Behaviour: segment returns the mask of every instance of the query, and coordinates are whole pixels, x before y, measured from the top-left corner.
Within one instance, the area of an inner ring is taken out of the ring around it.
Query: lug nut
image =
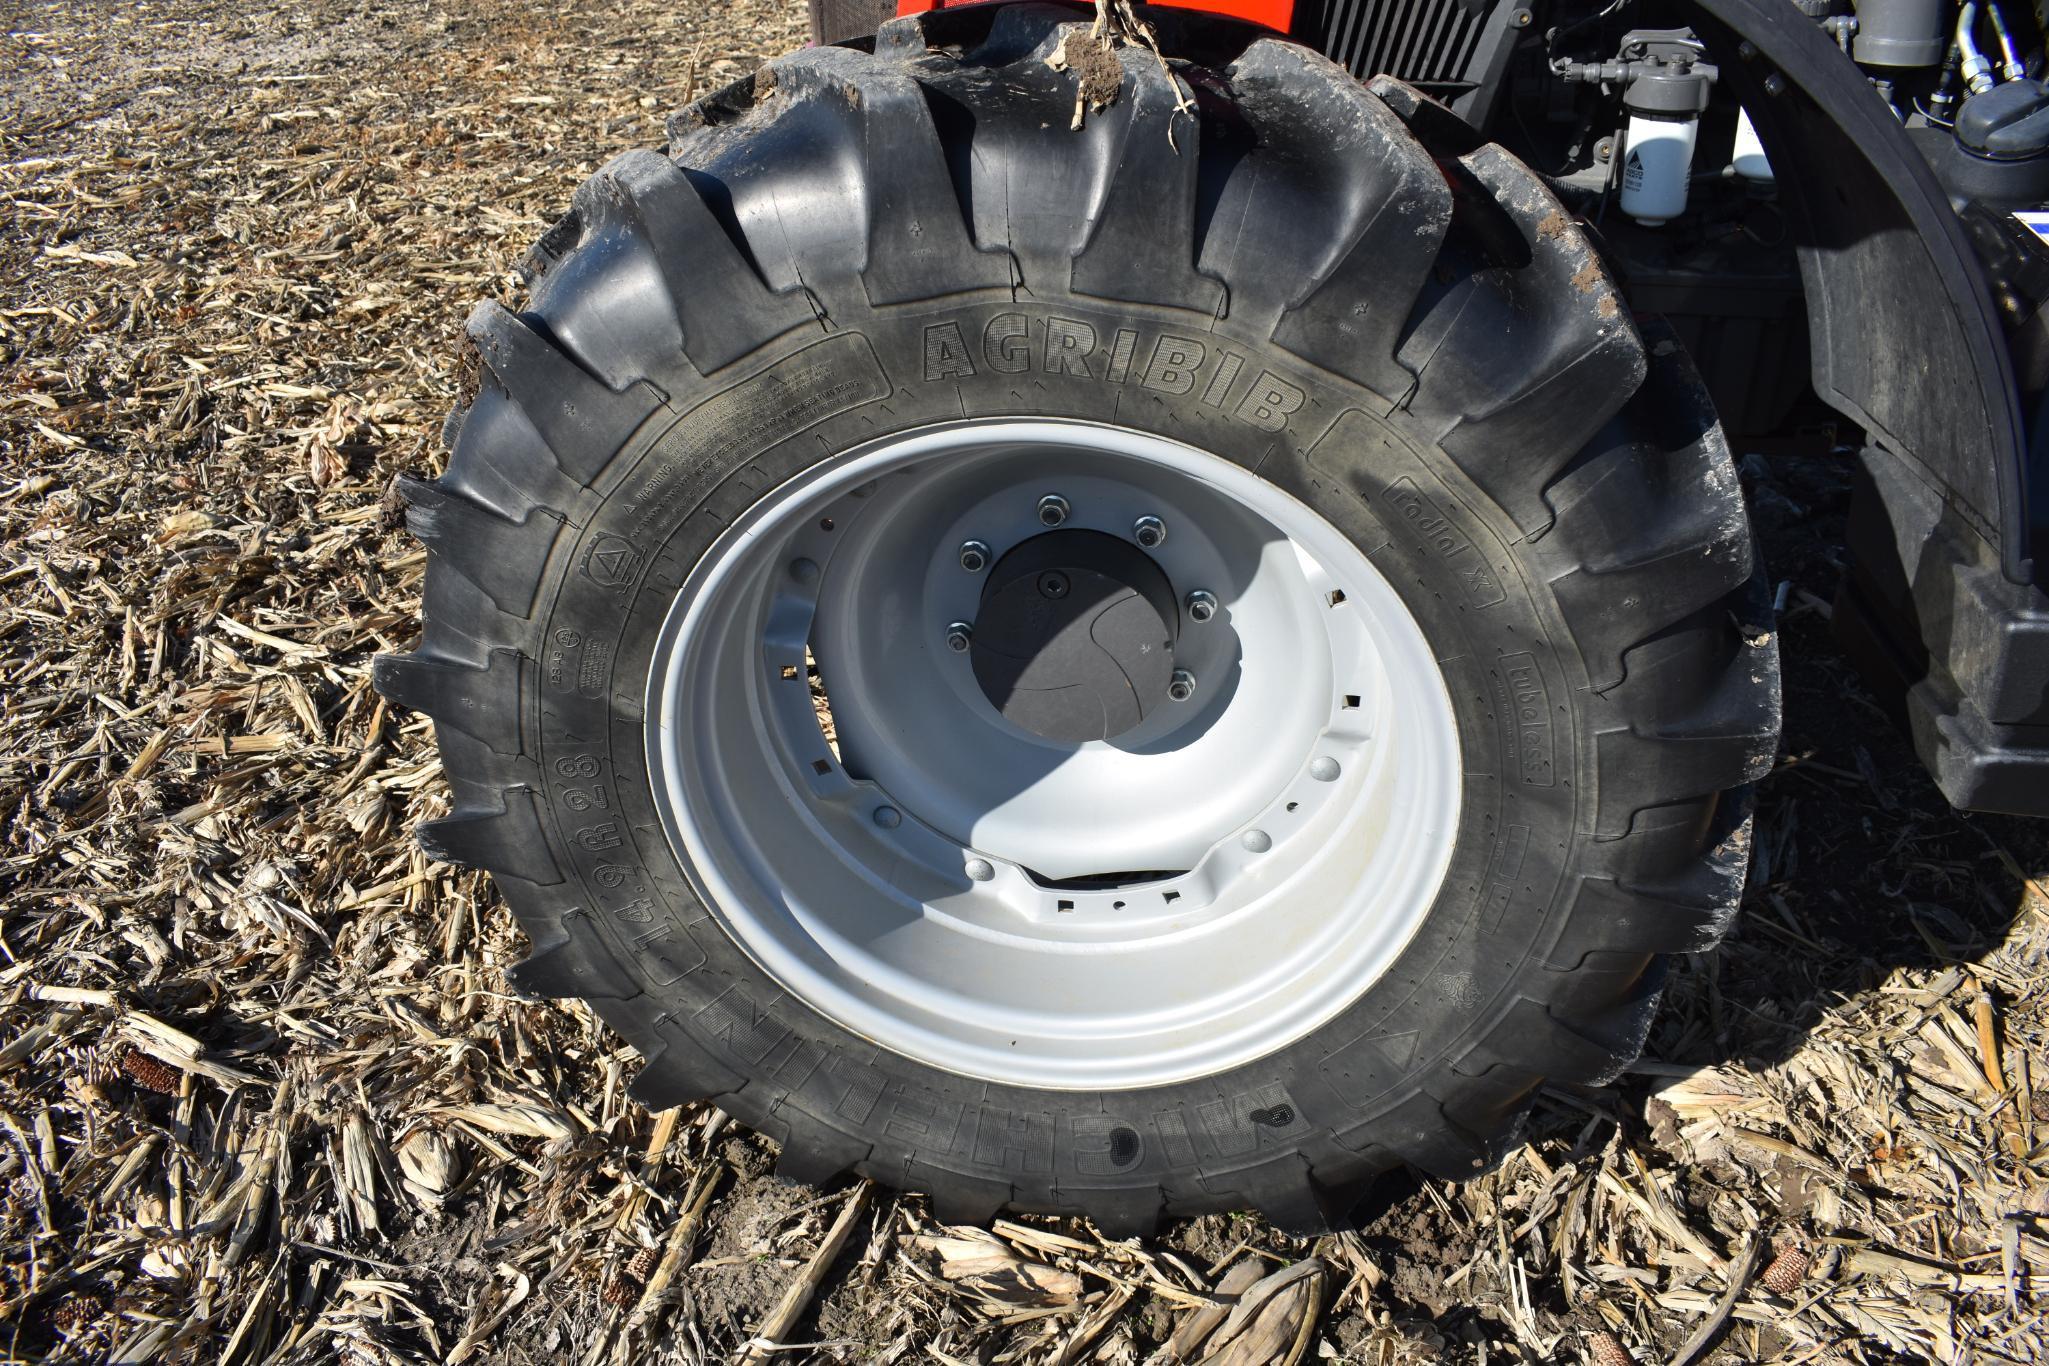
[[[987,544],[979,540],[971,539],[962,543],[959,549],[959,562],[962,569],[972,574],[980,572],[988,566],[992,555]]]
[[[1199,624],[1206,623],[1214,617],[1219,605],[1214,595],[1208,591],[1199,589],[1191,592],[1186,599],[1186,612],[1192,621]]]
[[[1172,672],[1167,690],[1168,699],[1177,702],[1185,702],[1193,697],[1196,685],[1196,679],[1193,673],[1185,669],[1177,669]]]
[[[1038,517],[1042,524],[1048,527],[1057,527],[1066,520],[1070,512],[1070,506],[1065,498],[1057,494],[1047,494],[1040,498],[1037,505]]]
[[[1133,525],[1133,538],[1142,548],[1153,549],[1164,543],[1167,537],[1167,530],[1163,521],[1156,516],[1146,515],[1138,518]]]
[[[964,653],[969,650],[972,640],[972,627],[969,623],[956,621],[950,624],[946,630],[945,639],[948,649],[955,653]]]

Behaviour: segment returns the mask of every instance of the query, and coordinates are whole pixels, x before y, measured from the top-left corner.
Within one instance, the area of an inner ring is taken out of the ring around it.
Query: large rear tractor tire
[[[1398,82],[1362,84],[1300,46],[1203,29],[1115,60],[1116,96],[1073,130],[1075,10],[1015,6],[885,24],[871,52],[824,47],[786,57],[676,118],[669,153],[629,152],[595,175],[534,254],[527,308],[480,307],[470,322],[482,383],[452,424],[448,473],[409,490],[412,527],[430,549],[423,645],[377,668],[385,695],[433,715],[456,808],[420,832],[435,857],[489,869],[535,944],[514,981],[537,996],[584,998],[647,1058],[635,1092],[653,1106],[708,1099],[782,1145],[782,1171],[813,1182],[851,1171],[931,1195],[942,1218],[974,1221],[1008,1209],[1086,1214],[1117,1235],[1181,1214],[1253,1206],[1288,1229],[1327,1227],[1375,1174],[1402,1163],[1461,1178],[1499,1158],[1540,1085],[1608,1081],[1641,1049],[1659,991],[1661,955],[1709,949],[1730,922],[1746,868],[1747,786],[1770,764],[1778,725],[1776,663],[1739,484],[1712,409],[1675,341],[1631,316],[1592,245],[1537,175]]]

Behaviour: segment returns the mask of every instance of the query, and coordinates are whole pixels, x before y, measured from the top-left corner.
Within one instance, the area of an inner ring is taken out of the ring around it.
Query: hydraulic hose
[[[1963,54],[1962,73],[1968,90],[1973,96],[1991,90],[1995,83],[1991,63],[1978,48],[1974,32],[1979,10],[1977,0],[1966,0],[1961,9],[1955,35],[1957,45]]]
[[[2014,39],[1997,0],[1987,0],[1987,9],[2005,59],[1999,73],[2002,79],[2010,81],[2022,78],[2026,73]]]

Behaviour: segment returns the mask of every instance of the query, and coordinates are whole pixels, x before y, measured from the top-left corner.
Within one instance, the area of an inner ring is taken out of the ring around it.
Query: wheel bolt
[[[1186,611],[1191,620],[1199,624],[1210,621],[1218,609],[1218,601],[1210,591],[1197,589],[1191,592],[1186,599]]]
[[[946,630],[945,639],[948,649],[955,653],[964,653],[969,650],[972,640],[972,627],[969,623],[956,621],[950,624]]]
[[[1042,524],[1048,527],[1057,527],[1066,520],[1070,512],[1070,506],[1065,498],[1057,494],[1047,494],[1040,498],[1037,505],[1038,517]]]
[[[1037,583],[1038,590],[1044,598],[1055,600],[1066,597],[1070,587],[1068,577],[1058,571],[1048,571],[1039,576]]]
[[[990,563],[991,553],[987,544],[979,540],[970,539],[962,543],[959,549],[959,562],[962,569],[972,574],[981,572]]]
[[[1193,673],[1185,669],[1177,669],[1172,672],[1167,690],[1168,699],[1177,702],[1189,701],[1195,693],[1196,679]]]
[[[1138,518],[1133,525],[1133,538],[1142,548],[1153,549],[1164,543],[1167,537],[1167,529],[1163,521],[1156,516],[1146,515]]]

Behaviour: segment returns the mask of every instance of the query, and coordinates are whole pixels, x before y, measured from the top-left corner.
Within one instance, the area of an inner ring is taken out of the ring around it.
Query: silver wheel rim
[[[1129,429],[1064,420],[952,423],[886,439],[825,462],[767,494],[717,540],[679,590],[654,651],[648,686],[648,757],[657,806],[695,890],[725,929],[786,991],[881,1047],[964,1076],[1055,1089],[1138,1088],[1213,1074],[1271,1053],[1329,1020],[1385,973],[1427,915],[1450,862],[1459,802],[1459,755],[1450,697],[1424,635],[1393,589],[1346,536],[1303,503],[1216,455]],[[1043,529],[1037,506],[1049,492],[1066,499],[1071,527],[1131,537],[1140,517],[1158,517],[1170,534],[1150,552],[1184,601],[1199,588],[1219,603],[1207,622],[1182,617],[1174,662],[1194,676],[1192,697],[1162,704],[1117,739],[1061,746],[1010,724],[988,701],[946,632],[976,615],[981,578],[961,566],[960,546],[978,540],[996,554]],[[812,658],[828,692],[834,736],[826,735],[806,673]]]

